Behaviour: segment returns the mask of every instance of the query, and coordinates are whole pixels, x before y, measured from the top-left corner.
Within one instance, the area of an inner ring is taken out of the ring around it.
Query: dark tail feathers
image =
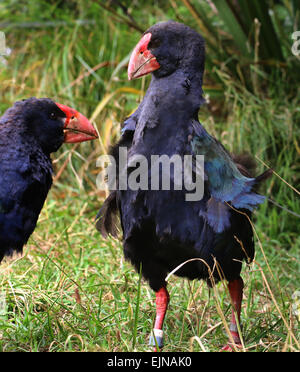
[[[253,158],[250,154],[244,153],[242,154],[233,154],[231,155],[239,170],[244,176],[251,178],[255,177],[256,185],[258,185],[262,182],[266,180],[268,178],[273,174],[273,170],[269,169],[260,175],[256,177],[255,176],[256,164],[255,160]]]
[[[103,237],[105,238],[110,234],[115,237],[117,237],[118,231],[118,215],[117,198],[116,191],[112,191],[104,202],[96,217],[97,222],[96,223],[96,227]]]
[[[256,183],[259,184],[264,181],[268,178],[273,174],[273,170],[271,169],[269,169],[267,170],[260,175],[256,177]]]

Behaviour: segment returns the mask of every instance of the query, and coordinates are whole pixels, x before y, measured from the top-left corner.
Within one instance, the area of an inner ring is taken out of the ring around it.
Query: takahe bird
[[[176,190],[175,173],[171,173],[171,190],[131,189],[117,186],[110,194],[98,214],[97,228],[105,236],[109,233],[116,235],[114,215],[119,211],[123,235],[123,244],[125,256],[143,276],[156,293],[156,317],[153,334],[156,338],[150,337],[150,344],[163,346],[162,327],[169,300],[165,279],[168,273],[190,259],[197,259],[184,264],[176,271],[176,275],[194,279],[205,279],[210,286],[222,279],[226,279],[237,316],[232,312],[230,329],[234,343],[239,346],[241,342],[237,325],[240,315],[243,287],[243,282],[240,274],[243,260],[252,261],[254,254],[254,245],[252,229],[249,219],[254,207],[263,202],[264,197],[253,191],[258,183],[268,176],[267,172],[256,178],[251,177],[247,170],[247,164],[243,164],[233,158],[216,139],[212,137],[198,121],[198,111],[204,100],[202,96],[202,85],[205,56],[205,47],[204,40],[198,33],[187,26],[173,21],[169,21],[156,24],[147,30],[135,48],[131,56],[128,69],[129,80],[152,73],[151,83],[142,102],[137,109],[124,123],[121,140],[111,151],[118,165],[119,159],[119,148],[126,147],[128,154],[127,174],[134,172],[133,159],[138,155],[142,155],[150,162],[151,155],[178,155],[182,158],[186,155],[204,155],[204,193],[202,199],[197,201],[186,201],[187,189]],[[225,350],[231,350],[231,346],[226,345]]]
[[[5,255],[12,255],[15,251],[20,253],[34,230],[40,213],[52,183],[52,165],[50,154],[58,150],[64,142],[73,143],[85,141],[97,138],[97,133],[92,125],[85,116],[73,109],[61,104],[56,103],[47,98],[31,98],[14,103],[12,107],[8,109],[0,119],[0,263]]]

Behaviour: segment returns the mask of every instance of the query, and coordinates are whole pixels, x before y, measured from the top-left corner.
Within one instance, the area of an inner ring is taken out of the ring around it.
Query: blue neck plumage
[[[182,124],[192,118],[197,119],[199,108],[205,101],[203,97],[202,84],[202,74],[189,71],[179,70],[168,76],[158,78],[153,75],[148,89],[143,100],[136,111],[124,123],[122,134],[126,131],[135,131],[137,124],[145,126],[153,127],[157,125],[159,121],[171,120],[178,125]]]

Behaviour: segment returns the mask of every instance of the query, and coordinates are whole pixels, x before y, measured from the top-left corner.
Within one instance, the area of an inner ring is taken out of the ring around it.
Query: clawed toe
[[[242,344],[238,343],[232,344],[233,343],[229,343],[225,345],[220,351],[224,351],[233,352],[237,350],[235,349],[240,349],[242,348]]]

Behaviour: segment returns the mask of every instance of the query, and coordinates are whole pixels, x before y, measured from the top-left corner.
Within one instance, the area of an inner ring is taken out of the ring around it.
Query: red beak
[[[62,104],[56,103],[57,106],[66,114],[66,118],[64,128],[65,135],[64,142],[67,143],[73,143],[82,142],[98,138],[98,135],[95,129],[88,119],[85,116],[78,112],[76,110]]]
[[[145,75],[160,68],[160,65],[156,59],[156,58],[147,48],[152,36],[152,33],[146,33],[139,42],[134,49],[129,62],[128,69],[128,79],[131,80]]]

